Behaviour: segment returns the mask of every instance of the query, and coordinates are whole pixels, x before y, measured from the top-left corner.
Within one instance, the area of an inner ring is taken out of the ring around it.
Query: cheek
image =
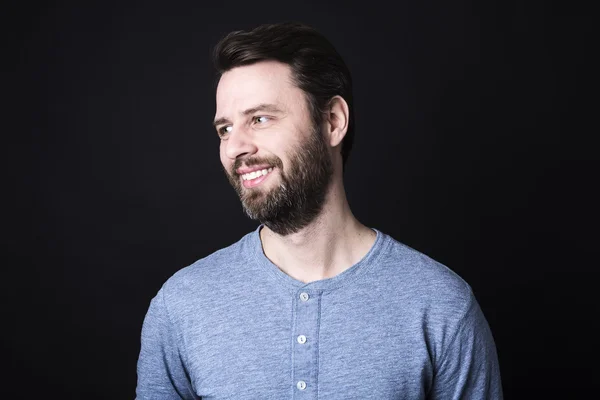
[[[220,153],[219,151],[220,156],[220,160],[224,168],[228,171],[229,171],[231,166],[233,162],[225,155],[225,147],[224,142],[221,142],[220,147]]]

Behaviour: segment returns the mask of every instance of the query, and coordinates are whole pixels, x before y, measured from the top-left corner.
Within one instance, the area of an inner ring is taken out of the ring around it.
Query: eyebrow
[[[281,113],[283,112],[279,107],[273,104],[263,103],[251,108],[245,110],[241,113],[245,116],[253,114],[257,112]],[[224,117],[216,119],[213,123],[214,128],[215,127],[222,124],[226,123],[230,123],[230,120]]]

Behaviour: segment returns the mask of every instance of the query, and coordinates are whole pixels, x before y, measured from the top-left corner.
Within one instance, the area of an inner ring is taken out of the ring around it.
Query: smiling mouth
[[[256,186],[262,183],[270,174],[275,168],[271,167],[260,170],[253,171],[245,174],[242,174],[241,177],[243,181],[243,186],[247,188],[251,188]]]

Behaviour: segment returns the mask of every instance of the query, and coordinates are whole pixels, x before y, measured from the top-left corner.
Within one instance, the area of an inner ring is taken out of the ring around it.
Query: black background
[[[201,2],[59,3],[44,6],[22,2],[4,9],[8,62],[4,64],[4,169],[8,174],[4,186],[4,254],[2,341],[5,369],[2,398],[133,399],[140,330],[149,302],[165,280],[177,270],[237,240],[257,225],[244,217],[239,202],[222,173],[218,155],[218,139],[212,128],[215,74],[210,63],[211,47],[227,32],[285,20],[303,21],[317,28],[331,40],[348,63],[355,82],[356,142],[344,176],[351,208],[361,222],[381,230],[452,268],[471,285],[492,328],[497,345],[506,398],[578,398],[598,387],[595,281],[596,203],[597,174],[591,167],[598,151],[588,140],[597,133],[595,98],[587,65],[598,46],[591,43],[592,17],[586,10],[537,2],[437,2],[364,3],[303,1],[289,2]]]

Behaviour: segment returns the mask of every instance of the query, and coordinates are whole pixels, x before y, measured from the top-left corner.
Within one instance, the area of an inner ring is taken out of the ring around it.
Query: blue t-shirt
[[[487,322],[468,284],[448,268],[377,230],[375,243],[362,260],[335,277],[306,284],[285,274],[264,255],[259,235],[260,226],[236,243],[212,254],[177,272],[165,283],[151,303],[143,324],[138,368],[137,399],[325,399],[329,400],[368,399],[502,399],[501,381],[495,345]]]

